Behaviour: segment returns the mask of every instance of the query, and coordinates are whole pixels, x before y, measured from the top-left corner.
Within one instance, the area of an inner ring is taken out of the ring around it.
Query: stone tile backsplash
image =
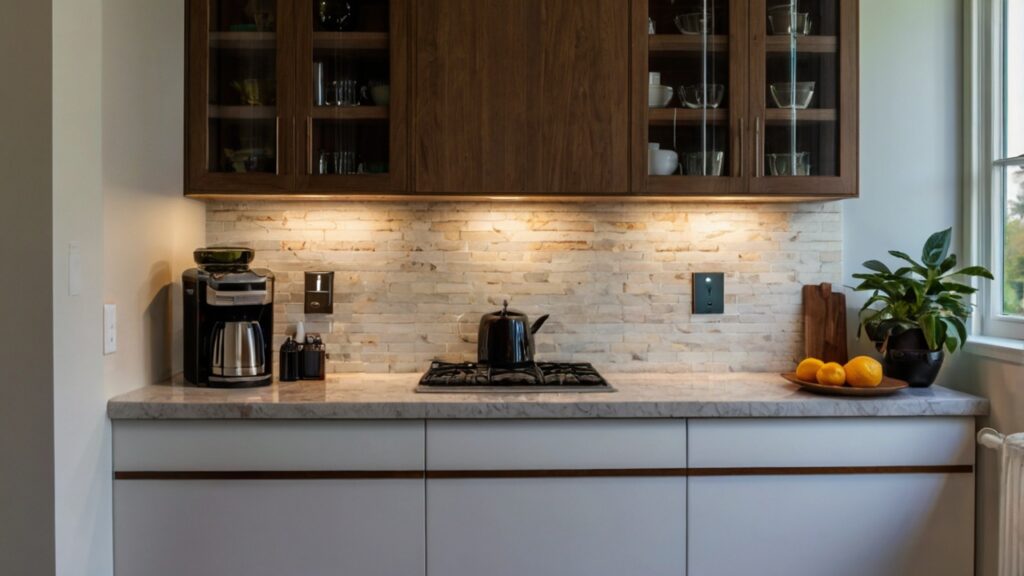
[[[499,308],[504,298],[534,319],[545,312],[552,316],[537,336],[538,359],[593,362],[600,370],[658,372],[788,370],[803,351],[800,285],[826,281],[839,284],[841,277],[841,215],[839,203],[740,205],[648,203],[551,204],[547,203],[327,203],[217,202],[207,206],[207,240],[209,245],[244,245],[256,249],[256,264],[276,273],[275,350],[302,319],[308,332],[321,332],[328,346],[330,372],[420,372],[435,358],[453,361],[475,360],[476,327],[481,314]],[[691,315],[691,272],[725,272],[726,314],[714,316]],[[331,317],[303,315],[303,271],[335,270],[335,312]]]

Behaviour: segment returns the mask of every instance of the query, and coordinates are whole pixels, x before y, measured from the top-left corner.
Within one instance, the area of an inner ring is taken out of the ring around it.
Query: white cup
[[[678,154],[672,150],[662,150],[649,150],[648,165],[648,171],[649,175],[667,176],[675,173],[678,168]]]
[[[649,72],[649,85],[661,85],[661,72]]]

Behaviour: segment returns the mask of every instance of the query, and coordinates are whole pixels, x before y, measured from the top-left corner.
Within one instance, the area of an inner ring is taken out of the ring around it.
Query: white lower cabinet
[[[427,543],[428,573],[432,576],[624,576],[680,576],[686,574],[686,478],[519,478],[515,479],[428,479]]]
[[[168,421],[118,422],[113,425],[114,465],[114,552],[115,576],[423,576],[425,568],[424,429],[423,421]]]
[[[689,566],[691,576],[727,576],[755,574],[762,576],[965,576],[973,574],[973,480],[970,474],[881,474],[877,475],[787,476],[757,476],[690,479]]]
[[[350,480],[117,480],[114,487],[115,569],[117,576],[369,576],[422,575],[424,571],[424,497],[422,480],[369,479]]]
[[[966,576],[974,573],[974,477],[970,470],[974,460],[973,418],[894,418],[691,420],[689,427],[689,576],[728,576],[752,574],[771,576]]]
[[[677,420],[555,421],[430,421],[427,425],[427,571],[430,576],[680,576],[686,574],[686,479],[683,475],[686,461],[686,422]]]
[[[703,419],[375,421],[114,422],[114,527],[116,576],[739,576],[967,576],[974,572],[974,420],[966,417],[915,418]]]

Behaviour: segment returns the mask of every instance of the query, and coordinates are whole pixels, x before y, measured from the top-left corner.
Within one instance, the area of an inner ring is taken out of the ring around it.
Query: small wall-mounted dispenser
[[[331,272],[305,272],[305,287],[304,312],[308,314],[333,314],[333,291],[334,271]]]

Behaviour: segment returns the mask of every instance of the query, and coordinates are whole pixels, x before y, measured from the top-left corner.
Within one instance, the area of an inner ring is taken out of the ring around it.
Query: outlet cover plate
[[[693,314],[724,314],[724,273],[693,273]]]

